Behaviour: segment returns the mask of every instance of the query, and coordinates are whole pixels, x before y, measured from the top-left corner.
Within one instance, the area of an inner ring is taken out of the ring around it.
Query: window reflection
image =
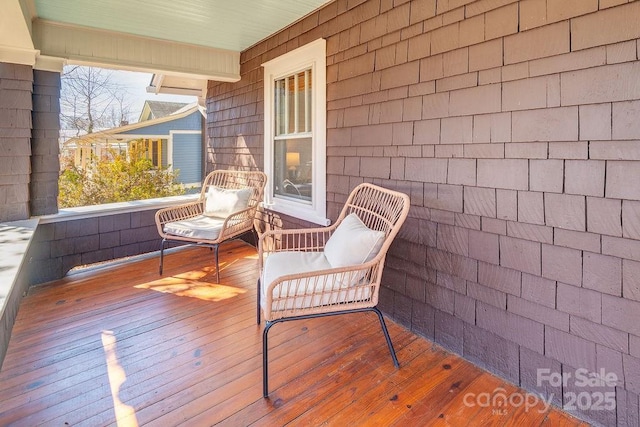
[[[274,167],[275,175],[274,189],[275,195],[308,201],[312,201],[312,147],[311,138],[299,138],[295,139],[280,139],[275,141],[275,152]]]
[[[312,127],[311,107],[312,103],[311,68],[285,77],[274,82],[275,103],[274,108],[275,113],[274,124],[275,133],[274,144],[274,195],[308,202],[312,201],[312,139],[311,135]]]

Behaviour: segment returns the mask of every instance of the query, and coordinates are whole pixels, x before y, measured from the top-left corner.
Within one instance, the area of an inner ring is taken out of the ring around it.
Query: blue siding
[[[179,182],[184,183],[188,183],[201,182],[202,176],[202,134],[173,134],[173,170],[179,169],[180,171],[178,178]]]
[[[120,133],[122,135],[132,134],[133,135],[169,135],[170,130],[193,130],[202,131],[202,125],[203,115],[198,111],[194,111],[193,113],[180,119],[173,120],[158,124],[144,127]]]

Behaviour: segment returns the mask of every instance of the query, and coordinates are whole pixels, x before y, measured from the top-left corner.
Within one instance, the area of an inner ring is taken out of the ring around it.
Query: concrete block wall
[[[640,106],[640,1],[608,0],[337,0],[241,54],[241,81],[235,84],[209,82],[207,131],[210,167],[262,167],[263,63],[320,37],[327,39],[327,195],[329,216],[334,220],[351,188],[367,180],[407,192],[413,201],[410,215],[387,259],[380,305],[385,313],[411,329],[503,377],[530,390],[552,395],[555,403],[598,425],[639,425],[640,415]],[[615,374],[616,380],[603,387],[578,387],[574,378],[578,368]],[[572,396],[594,399],[600,391],[615,396],[615,408],[571,403]],[[538,379],[539,369],[572,375],[574,380],[558,386]],[[300,224],[280,215],[278,222],[284,227]]]
[[[0,62],[0,222],[29,219],[29,189],[31,165],[31,147],[30,143],[32,123],[32,98],[33,72],[31,66],[6,63]]]
[[[37,70],[33,70],[34,81],[33,88],[33,103],[32,120],[33,124],[31,144],[32,148],[30,194],[30,212],[32,216],[54,214],[58,212],[57,198],[58,194],[58,179],[60,171],[59,155],[60,105],[59,101],[61,80],[60,73]]]

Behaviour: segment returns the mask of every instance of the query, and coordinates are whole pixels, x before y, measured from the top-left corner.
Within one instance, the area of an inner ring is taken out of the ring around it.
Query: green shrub
[[[154,166],[151,160],[144,158],[134,151],[130,151],[127,159],[127,154],[110,151],[108,156],[100,159],[94,158],[91,166],[84,169],[71,166],[61,172],[59,183],[59,207],[64,208],[112,203],[186,194],[183,184],[176,183],[179,171],[172,171],[165,167]]]

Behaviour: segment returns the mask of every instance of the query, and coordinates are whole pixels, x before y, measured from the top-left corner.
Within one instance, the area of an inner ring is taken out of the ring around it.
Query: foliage
[[[128,100],[130,96],[124,87],[115,81],[111,71],[94,67],[78,66],[67,66],[63,70],[60,103],[61,101],[61,119],[62,129],[67,129],[77,136],[93,133],[101,129],[116,127],[130,120],[131,112],[131,106]]]
[[[72,166],[66,169],[61,173],[59,181],[59,207],[63,208],[129,201],[184,194],[185,190],[182,184],[177,183],[178,171],[172,171],[167,168],[154,166],[151,160],[146,158],[135,151],[130,151],[128,156],[124,153],[110,151],[108,156],[93,161],[91,166],[85,169],[77,168]]]
[[[63,208],[129,201],[184,194],[185,190],[183,185],[177,183],[178,171],[172,171],[165,167],[156,167],[144,152],[138,152],[132,147],[136,144],[131,144],[127,154],[103,148],[99,157],[95,155],[81,167],[74,165],[74,152],[62,150],[58,205]],[[66,66],[63,71],[60,101],[61,105],[61,128],[66,136],[90,135],[105,129],[117,127],[129,122],[132,116],[130,96],[125,86],[118,82],[111,71],[94,67],[76,66]],[[98,145],[103,143],[96,139]]]

